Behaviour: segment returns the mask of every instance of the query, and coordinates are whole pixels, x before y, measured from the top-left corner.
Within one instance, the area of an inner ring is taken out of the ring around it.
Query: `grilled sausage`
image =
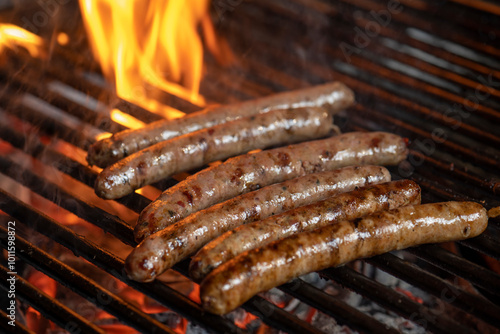
[[[324,107],[332,114],[350,106],[354,100],[354,93],[343,84],[338,82],[326,84],[293,91],[280,93],[257,99],[234,104],[212,107],[185,116],[177,119],[156,121],[142,128],[133,130],[126,130],[115,134],[111,137],[96,142],[89,148],[87,158],[89,164],[104,167],[114,163],[131,154],[162,141],[184,134],[240,118],[266,112],[277,109],[312,107]]]
[[[145,185],[156,182],[180,172],[194,169],[214,161],[245,153],[251,150],[277,146],[321,138],[333,133],[334,128],[332,116],[322,108],[312,107],[296,109],[276,110],[266,113],[243,118],[230,122],[190,133],[165,141],[156,144],[140,151],[105,168],[98,176],[95,187],[96,194],[102,198],[113,199],[122,197]]]
[[[213,240],[203,247],[193,258],[190,265],[190,275],[195,281],[199,281],[216,267],[243,252],[260,247],[273,241],[298,233],[311,230],[343,220],[349,220],[362,217],[375,212],[393,209],[403,206],[420,204],[420,188],[414,181],[402,180],[372,186],[349,192],[312,204],[305,206],[259,221],[238,227]]]
[[[333,224],[311,231],[297,234],[241,254],[213,270],[202,282],[200,287],[202,305],[205,310],[218,314],[224,314],[236,308],[257,293],[282,284],[295,277],[314,271],[340,265],[359,258],[368,257],[425,243],[436,243],[463,239],[476,236],[486,229],[488,219],[485,209],[479,204],[471,202],[448,202],[404,207],[374,214],[365,218]]]
[[[404,139],[396,135],[382,132],[373,132],[367,133],[353,132],[321,140],[313,141],[240,156],[232,158],[219,165],[210,167],[191,176],[162,193],[159,198],[148,205],[140,214],[135,231],[135,235],[139,240],[166,227],[190,214],[239,195],[271,184],[312,173],[355,165],[396,165],[407,157],[407,147]]]
[[[275,214],[317,201],[347,191],[368,185],[390,181],[390,174],[386,168],[377,166],[366,166],[362,167],[348,167],[332,171],[311,174],[268,186],[252,192],[244,194],[195,213],[146,238],[126,259],[126,268],[129,278],[139,281],[150,281],[176,263],[200,249],[203,245],[219,235],[240,225],[268,217]]]

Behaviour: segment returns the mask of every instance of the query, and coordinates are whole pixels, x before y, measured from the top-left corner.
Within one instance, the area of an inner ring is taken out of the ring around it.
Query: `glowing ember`
[[[247,329],[247,326],[253,321],[257,319],[258,319],[258,317],[248,312],[244,312],[244,316],[243,317],[239,319],[235,319],[235,325],[243,329]]]
[[[168,92],[200,106],[205,104],[204,98],[199,93],[199,87],[202,76],[203,58],[203,45],[197,30],[201,27],[206,40],[211,41],[216,38],[213,35],[213,27],[208,14],[208,0],[188,1],[144,1],[80,0],[80,6],[93,51],[100,63],[103,71],[107,78],[115,82],[117,93],[120,97],[153,111],[158,112],[169,118],[183,116],[180,112],[162,105],[154,99],[154,94],[157,89]]]
[[[26,30],[14,25],[10,24],[0,24],[0,52],[2,52],[5,47],[16,50],[18,46],[19,47],[23,47],[29,52],[32,57],[43,57],[44,55],[43,49],[44,43],[42,39],[38,36]]]
[[[193,284],[193,289],[189,295],[189,298],[195,302],[199,304],[201,304],[200,293],[200,286],[197,284]]]
[[[69,37],[66,33],[62,32],[61,32],[57,34],[57,42],[61,45],[67,45],[69,42]]]
[[[110,117],[113,121],[130,129],[137,129],[145,126],[145,123],[130,115],[121,111],[121,110],[115,108],[109,111]],[[95,136],[95,140],[100,140],[112,136],[112,133],[106,132],[102,132]]]
[[[49,296],[55,298],[57,291],[57,283],[53,280],[47,276],[37,271],[33,271],[29,277],[28,276],[28,281],[32,283],[35,287],[39,289]],[[45,319],[38,311],[30,306],[27,309],[25,313],[26,321],[29,328],[35,328],[42,332],[47,332],[48,330],[46,327],[54,328],[54,324]]]

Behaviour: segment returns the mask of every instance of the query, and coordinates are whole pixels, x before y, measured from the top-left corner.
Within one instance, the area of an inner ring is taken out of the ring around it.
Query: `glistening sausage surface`
[[[266,218],[272,215],[321,200],[334,195],[368,185],[381,183],[390,181],[390,173],[386,168],[378,166],[358,166],[311,174],[268,186],[236,197],[195,213],[146,238],[140,245],[133,250],[126,260],[125,266],[129,278],[139,281],[150,281],[176,263],[197,251],[206,243],[225,232],[243,224]]]
[[[207,163],[235,156],[256,149],[261,149],[273,146],[280,146],[325,137],[332,134],[334,130],[333,116],[322,108],[310,107],[296,109],[276,110],[263,114],[243,118],[230,122],[180,136],[154,145],[144,149],[104,169],[98,176],[95,187],[96,194],[102,198],[113,199],[122,197],[145,185],[153,183],[182,171],[186,171],[201,167]]]
[[[375,212],[394,209],[403,206],[420,204],[420,188],[415,182],[408,180],[400,180],[368,187],[348,192],[265,219],[241,226],[227,232],[205,245],[192,259],[190,266],[190,276],[196,281],[200,281],[211,271],[218,266],[244,252],[297,233],[311,230],[343,220],[349,220],[362,217]]]
[[[164,192],[141,212],[134,234],[139,241],[148,235],[154,233],[195,212],[247,192],[252,191],[271,184],[312,173],[356,165],[396,165],[406,158],[408,150],[404,139],[394,134],[382,132],[351,132],[330,138],[297,144],[240,156],[232,158],[219,165],[209,167],[187,178]]]
[[[111,137],[96,142],[89,149],[87,157],[88,164],[105,167],[127,156],[157,143],[174,137],[233,120],[277,109],[312,107],[324,107],[332,114],[350,106],[354,100],[354,94],[350,89],[340,82],[334,82],[303,89],[280,93],[244,102],[207,108],[201,111],[189,114],[181,118],[154,122],[142,128],[133,130],[126,130],[115,134]]]
[[[202,307],[211,313],[224,314],[234,309],[256,294],[282,284],[293,278],[311,272],[343,264],[359,258],[368,257],[425,243],[435,243],[465,239],[477,236],[486,229],[488,218],[485,209],[479,204],[472,202],[448,202],[404,207],[390,211],[382,212],[361,219],[341,222],[308,232],[300,233],[239,255],[215,269],[202,282],[200,287]]]

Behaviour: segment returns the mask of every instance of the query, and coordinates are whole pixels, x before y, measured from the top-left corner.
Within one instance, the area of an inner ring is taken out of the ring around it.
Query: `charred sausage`
[[[195,212],[247,192],[275,183],[312,173],[356,165],[396,165],[407,157],[407,149],[405,140],[397,135],[383,132],[373,132],[367,133],[353,132],[321,140],[312,141],[236,157],[229,159],[222,164],[205,169],[187,178],[164,192],[141,212],[135,231],[135,235],[139,240],[150,234],[154,233]]]
[[[115,134],[111,137],[96,142],[89,148],[87,158],[88,164],[105,167],[116,162],[129,155],[162,141],[181,135],[226,122],[276,109],[311,107],[324,107],[332,114],[350,106],[354,100],[354,93],[343,84],[338,82],[326,84],[293,91],[280,93],[257,99],[234,104],[212,107],[190,114],[178,119],[157,121],[139,129],[123,131]]]
[[[156,144],[140,151],[105,168],[98,176],[95,187],[96,194],[102,198],[113,199],[122,197],[145,185],[153,183],[182,171],[186,171],[201,167],[208,163],[245,153],[251,150],[284,145],[325,137],[333,133],[334,129],[332,115],[321,108],[307,108],[276,110],[263,114],[243,118],[230,122],[190,133],[165,141]]]
[[[196,281],[200,281],[214,268],[243,252],[263,246],[273,241],[298,233],[311,230],[343,220],[349,220],[362,217],[375,212],[393,209],[403,206],[420,204],[420,188],[414,181],[402,180],[372,186],[338,195],[316,203],[305,206],[259,221],[238,227],[213,240],[203,247],[193,258],[190,265],[190,276]]]
[[[377,166],[363,166],[361,167],[348,167],[336,170],[311,174],[262,188],[234,198],[193,214],[146,238],[126,259],[126,268],[129,278],[139,281],[150,281],[179,261],[194,253],[206,243],[225,232],[241,225],[261,219],[347,191],[368,185],[390,181],[390,174],[386,168]]]
[[[351,221],[344,221],[311,231],[297,234],[241,254],[215,269],[202,281],[200,289],[202,305],[205,310],[218,314],[224,314],[236,308],[257,293],[282,284],[293,278],[313,271],[317,271],[328,267],[337,266],[359,258],[368,257],[425,243],[436,243],[463,239],[476,236],[486,229],[488,218],[485,209],[479,204],[472,202],[448,202],[404,207],[389,211],[381,212],[364,218]]]

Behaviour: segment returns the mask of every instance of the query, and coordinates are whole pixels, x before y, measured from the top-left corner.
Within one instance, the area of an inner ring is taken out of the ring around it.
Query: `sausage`
[[[407,180],[401,180],[367,187],[338,195],[316,203],[305,206],[259,221],[239,227],[227,232],[205,245],[192,259],[189,270],[190,276],[196,281],[200,281],[212,270],[223,263],[243,252],[260,247],[273,241],[298,233],[311,230],[343,220],[349,220],[362,217],[375,212],[393,209],[402,206],[420,204],[420,188],[415,182]]]
[[[139,281],[150,281],[175,264],[200,249],[203,245],[219,235],[240,225],[248,223],[332,196],[343,192],[352,190],[367,185],[390,181],[390,173],[386,168],[377,166],[365,166],[361,167],[348,167],[332,171],[311,174],[268,186],[255,191],[244,194],[195,213],[146,238],[140,245],[133,250],[126,260],[125,267],[129,278]]]
[[[276,109],[311,107],[324,107],[332,114],[349,107],[354,101],[354,94],[350,89],[340,82],[334,82],[298,90],[280,93],[257,99],[234,104],[210,107],[177,119],[156,121],[142,128],[133,130],[126,130],[115,134],[111,137],[96,142],[88,149],[87,160],[90,165],[96,165],[100,167],[105,167],[116,162],[129,155],[162,141],[181,135],[237,119],[238,118],[267,112]]]
[[[406,158],[408,151],[405,140],[397,135],[383,132],[352,132],[329,138],[297,144],[240,156],[232,158],[219,165],[209,167],[189,177],[163,192],[159,197],[145,208],[139,216],[135,231],[135,235],[139,240],[150,234],[154,233],[195,212],[239,195],[265,186],[312,173],[356,165],[396,165]]]
[[[190,133],[158,143],[133,154],[104,169],[98,176],[95,186],[95,191],[98,196],[107,199],[114,199],[122,197],[145,185],[153,183],[183,171],[201,167],[208,163],[244,153],[251,150],[277,146],[321,138],[332,134],[334,130],[332,115],[327,112],[322,108],[311,107],[307,108],[276,110],[263,114],[243,118],[230,122]]]
[[[334,266],[338,266],[357,259],[427,243],[435,243],[465,239],[479,235],[486,228],[488,219],[485,209],[479,204],[472,202],[448,202],[402,207],[394,210],[377,213],[364,218],[332,224],[312,231],[296,234],[261,247],[241,254],[213,270],[201,283],[200,290],[202,305],[205,310],[217,314],[225,314],[236,308],[257,293],[282,284],[295,277]]]

